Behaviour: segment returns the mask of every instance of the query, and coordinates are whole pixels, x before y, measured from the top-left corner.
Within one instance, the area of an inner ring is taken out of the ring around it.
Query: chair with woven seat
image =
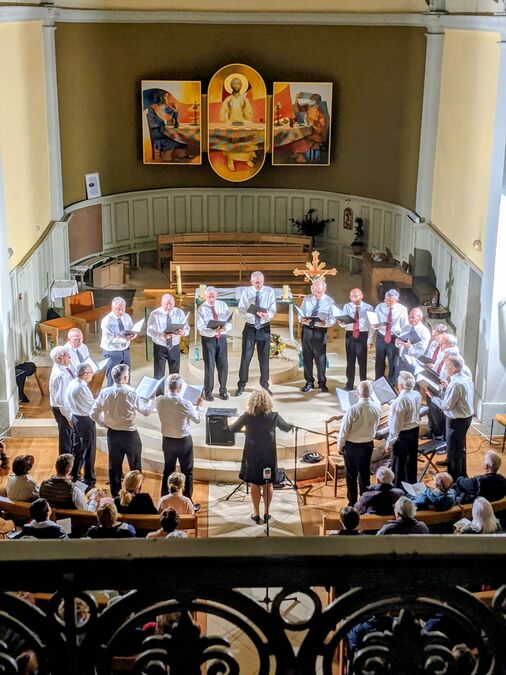
[[[68,331],[72,328],[80,327],[79,322],[69,317],[64,317],[60,318],[54,319],[39,323],[38,327],[40,334],[42,343],[46,351],[50,350],[49,340],[51,339],[53,346],[57,346],[59,343],[59,336],[60,332]]]
[[[97,323],[111,310],[109,305],[96,308],[94,302],[94,296],[92,291],[84,291],[75,295],[64,298],[65,313],[66,317],[71,318],[85,334],[87,325],[93,324],[95,333],[97,329]]]
[[[338,453],[338,438],[340,423],[343,417],[339,416],[333,416],[325,421],[326,437],[326,455],[325,478],[325,484],[326,486],[330,478],[334,486],[334,497],[337,497],[337,482],[339,470],[344,470],[344,458]]]
[[[506,414],[496,414],[494,418],[492,418],[491,422],[490,437],[489,442],[491,446],[492,444],[493,426],[495,422],[503,426],[504,428],[504,432],[502,444],[501,452],[504,452],[506,441]]]

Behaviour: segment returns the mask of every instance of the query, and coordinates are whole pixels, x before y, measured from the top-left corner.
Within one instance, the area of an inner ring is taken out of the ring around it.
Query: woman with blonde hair
[[[179,514],[194,514],[194,506],[191,500],[183,494],[186,478],[184,474],[179,472],[173,472],[168,479],[168,494],[161,497],[157,505],[158,513],[162,513],[166,508],[171,507]]]
[[[493,508],[490,502],[483,497],[477,497],[473,503],[472,508],[472,520],[470,524],[466,525],[461,529],[456,531],[459,534],[496,534],[502,532],[501,524],[495,516]]]
[[[128,538],[135,537],[136,532],[134,527],[127,523],[117,523],[118,512],[114,503],[105,503],[97,508],[97,518],[98,524],[89,528],[87,537],[94,538]]]
[[[273,484],[276,479],[277,467],[276,444],[276,428],[286,432],[293,430],[293,425],[284,421],[280,415],[272,410],[272,399],[264,388],[253,391],[250,395],[245,413],[234,423],[229,427],[232,432],[238,432],[244,428],[245,432],[245,442],[239,478],[251,484],[251,496],[253,507],[251,518],[256,524],[261,522],[259,510],[262,495],[265,507],[265,522],[270,518],[269,507],[273,493]],[[266,476],[264,469],[270,470],[270,475]]]
[[[128,471],[124,478],[123,483],[118,496],[114,498],[114,503],[119,513],[142,514],[156,514],[157,510],[149,493],[141,492],[143,480],[143,475],[139,470]]]

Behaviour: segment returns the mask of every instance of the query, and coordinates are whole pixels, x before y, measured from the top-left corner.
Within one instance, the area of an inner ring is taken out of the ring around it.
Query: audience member
[[[486,499],[482,497],[477,497],[474,502],[472,508],[472,521],[467,525],[456,529],[456,534],[493,534],[500,533],[502,530],[500,522],[495,516],[491,503]]]
[[[492,502],[500,500],[506,496],[506,478],[498,472],[502,462],[501,456],[496,451],[489,451],[485,454],[483,466],[486,473],[471,478],[463,477],[458,478],[454,486],[457,493],[459,503],[472,503],[477,496],[481,496]]]
[[[89,528],[87,536],[94,539],[113,538],[130,538],[135,537],[136,533],[135,529],[132,525],[123,522],[117,523],[118,512],[114,503],[107,503],[97,508],[97,518],[98,524]]]
[[[6,495],[9,499],[29,502],[33,501],[39,497],[39,485],[32,477],[29,473],[33,467],[35,458],[31,455],[19,455],[13,459],[12,468],[13,473],[8,477],[6,487]]]
[[[340,509],[340,519],[342,528],[335,534],[345,536],[361,535],[362,533],[357,530],[360,523],[360,516],[358,512],[354,507],[346,506]]]
[[[394,487],[394,474],[392,470],[385,466],[380,466],[376,472],[376,477],[377,483],[367,487],[365,491],[356,504],[355,508],[359,514],[394,515],[394,505],[398,499],[404,495],[402,490]]]
[[[168,538],[186,538],[187,534],[185,531],[177,529],[180,523],[180,518],[177,512],[172,508],[166,508],[160,515],[160,529],[156,531],[148,533],[146,536],[147,539]]]
[[[420,510],[431,509],[438,511],[447,511],[455,505],[457,496],[455,491],[452,487],[453,478],[447,473],[438,473],[434,478],[434,488],[426,487],[424,491],[415,497],[409,497]]]
[[[29,511],[32,519],[28,524],[24,525],[20,533],[15,538],[17,539],[25,537],[33,537],[37,539],[58,539],[65,540],[69,538],[63,528],[58,524],[50,519],[52,511],[51,507],[46,499],[39,498],[30,505]]]
[[[141,492],[144,477],[140,471],[134,470],[128,472],[125,476],[123,482],[123,486],[118,495],[114,498],[114,503],[119,513],[142,514],[148,515],[151,514],[156,514],[157,512],[150,494],[146,492]]]
[[[3,540],[7,538],[6,535],[13,531],[15,528],[15,523],[11,520],[5,519],[0,517],[0,540]]]
[[[428,525],[415,519],[416,511],[416,506],[406,497],[400,497],[394,505],[395,520],[389,522],[382,526],[377,535],[429,534]]]
[[[46,499],[53,508],[68,509],[77,509],[88,510],[88,506],[84,494],[76,485],[72,483],[71,474],[74,462],[74,456],[68,453],[65,453],[58,456],[55,463],[55,469],[57,474],[46,480],[42,481],[39,492],[40,497]]]
[[[168,494],[160,498],[157,507],[158,512],[160,513],[169,507],[173,508],[178,514],[189,514],[193,515],[194,511],[194,506],[191,500],[187,497],[183,495],[185,484],[185,477],[183,473],[174,472],[169,476],[168,483]]]

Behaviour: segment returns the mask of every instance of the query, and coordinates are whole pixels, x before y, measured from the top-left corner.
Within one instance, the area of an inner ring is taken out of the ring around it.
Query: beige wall
[[[40,22],[0,24],[0,129],[0,153],[3,165],[5,206],[9,246],[15,251],[9,262],[11,269],[21,260],[43,233],[50,221],[50,206],[47,129],[42,31]]]
[[[209,187],[230,185],[214,174],[207,161],[200,167],[143,166],[141,149],[140,80],[145,79],[201,79],[204,93],[213,73],[227,63],[240,62],[250,64],[262,74],[270,92],[273,80],[334,81],[333,129],[330,167],[272,167],[269,159],[260,173],[247,183],[247,187],[299,188],[338,191],[382,199],[413,208],[415,203],[425,55],[425,35],[422,29],[403,28],[313,27],[293,26],[154,24],[59,24],[56,35],[64,198],[65,205],[85,199],[83,174],[99,170],[103,194],[162,187]]]
[[[433,223],[447,238],[479,267],[483,270],[483,253],[475,251],[472,246],[473,240],[481,239],[484,243],[488,204],[494,120],[497,94],[499,58],[499,34],[464,31],[447,31],[445,38],[442,73],[440,108],[434,182]]]

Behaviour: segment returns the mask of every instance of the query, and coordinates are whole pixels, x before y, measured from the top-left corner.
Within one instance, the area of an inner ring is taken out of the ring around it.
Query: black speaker
[[[235,442],[235,434],[229,431],[227,420],[228,418],[237,416],[237,409],[227,408],[209,408],[206,413],[206,445],[234,446]]]

